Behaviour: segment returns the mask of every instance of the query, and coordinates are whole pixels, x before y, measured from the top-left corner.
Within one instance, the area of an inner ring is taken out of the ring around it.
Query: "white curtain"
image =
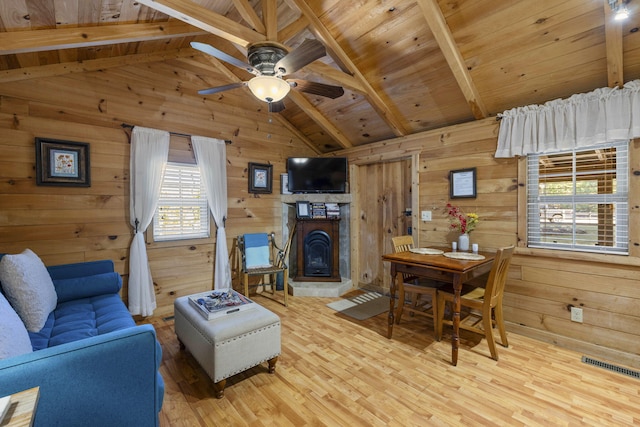
[[[229,289],[231,285],[231,280],[225,224],[228,206],[227,197],[226,152],[226,141],[198,136],[191,136],[192,143],[197,163],[201,172],[201,178],[204,184],[210,209],[217,227],[214,284],[214,289]]]
[[[129,284],[129,291],[128,296],[130,313],[134,315],[139,314],[143,316],[152,315],[156,305],[156,301],[152,278],[143,234],[150,224],[154,215],[159,197],[164,170],[168,157],[170,137],[169,132],[139,127],[135,127],[132,133],[130,163],[130,222],[135,232],[130,249]]]
[[[533,105],[515,108],[499,114],[501,118],[497,150],[494,157],[509,157],[522,156],[532,153],[543,153],[560,150],[567,150],[601,143],[640,137],[640,80],[634,80],[625,84],[623,88],[600,88],[588,93],[574,95],[567,99],[550,101],[542,105]]]

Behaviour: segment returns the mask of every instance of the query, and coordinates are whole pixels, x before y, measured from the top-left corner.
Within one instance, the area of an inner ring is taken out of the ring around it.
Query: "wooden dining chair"
[[[497,326],[501,339],[501,343],[504,347],[508,347],[508,343],[505,329],[502,304],[507,275],[514,248],[510,246],[498,250],[486,283],[484,287],[475,287],[465,284],[461,292],[461,317],[459,328],[471,331],[485,336],[493,359],[498,360],[497,352],[493,335],[493,327]],[[445,303],[449,302],[452,306],[454,297],[452,285],[448,285],[438,290],[437,297],[437,309],[439,313],[436,330],[436,337],[439,341],[442,335],[443,324],[452,325],[452,320],[444,319],[445,309]],[[465,313],[463,318],[462,308],[469,309]],[[447,311],[452,313],[452,309]]]
[[[395,322],[399,325],[404,309],[412,314],[417,314],[428,317],[433,319],[434,329],[434,337],[436,332],[436,322],[438,317],[437,313],[436,294],[438,287],[443,285],[442,283],[426,279],[421,279],[416,276],[403,274],[403,279],[399,286],[399,297],[395,315]],[[408,251],[414,247],[413,237],[410,235],[404,235],[391,238],[395,253]],[[409,293],[411,298],[409,306],[405,304],[406,293]]]

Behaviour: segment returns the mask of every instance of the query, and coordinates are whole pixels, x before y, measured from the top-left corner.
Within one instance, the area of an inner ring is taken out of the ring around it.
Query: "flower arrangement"
[[[451,223],[451,227],[453,230],[457,230],[462,234],[467,234],[474,230],[479,222],[479,216],[475,213],[469,213],[465,214],[461,209],[448,203],[446,206],[447,212]]]

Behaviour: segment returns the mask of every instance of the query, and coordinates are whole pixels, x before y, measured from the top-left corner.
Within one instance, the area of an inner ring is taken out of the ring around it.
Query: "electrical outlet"
[[[581,323],[583,322],[583,309],[578,307],[571,307],[571,321]]]
[[[424,221],[432,221],[432,212],[430,211],[421,211],[421,220]]]

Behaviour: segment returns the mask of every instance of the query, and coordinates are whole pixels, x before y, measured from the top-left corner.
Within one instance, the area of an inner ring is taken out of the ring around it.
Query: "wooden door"
[[[360,250],[357,257],[359,276],[357,280],[357,287],[388,292],[390,279],[389,266],[382,263],[381,256],[392,251],[391,238],[400,235],[407,234],[411,223],[411,217],[405,215],[406,210],[411,208],[411,163],[410,159],[366,165],[358,167],[358,189],[356,195],[360,209],[358,213],[359,245]]]

